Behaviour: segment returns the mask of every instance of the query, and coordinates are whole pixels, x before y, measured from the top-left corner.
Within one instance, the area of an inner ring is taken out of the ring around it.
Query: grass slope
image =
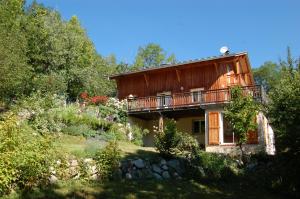
[[[249,184],[248,181],[240,179],[233,179],[227,182],[197,182],[193,180],[172,180],[160,181],[150,180],[130,181],[130,180],[98,182],[93,181],[75,180],[61,181],[57,184],[52,186],[39,188],[29,192],[13,193],[5,197],[7,199],[24,198],[37,199],[109,199],[157,199],[187,199],[191,198],[204,199],[239,198],[250,199],[255,199],[259,198],[266,199],[279,199],[280,196],[258,187],[254,184]],[[79,136],[62,135],[57,138],[56,143],[60,148],[62,152],[66,152],[77,157],[91,157],[96,151],[105,146],[106,143],[100,140],[93,139],[89,139]],[[159,155],[153,147],[142,147],[126,142],[120,142],[119,145],[122,151],[123,158],[131,158],[136,157],[151,158]]]
[[[264,199],[279,199],[280,196],[254,186],[244,185],[238,182],[222,183],[201,183],[190,180],[191,181],[154,181],[150,180],[146,181],[115,181],[96,183],[98,182],[70,181],[58,184],[58,185],[44,189],[36,189],[35,191],[28,193],[23,193],[21,196],[16,194],[14,195],[10,195],[9,199],[15,198],[46,199],[104,199],[151,199],[186,199],[190,198],[205,199],[237,198],[250,199],[255,199],[259,198]]]

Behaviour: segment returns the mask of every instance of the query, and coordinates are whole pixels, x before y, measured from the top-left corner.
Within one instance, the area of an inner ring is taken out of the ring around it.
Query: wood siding
[[[137,97],[156,96],[159,92],[171,91],[171,93],[179,93],[190,92],[190,89],[199,88],[204,88],[204,90],[224,89],[234,85],[249,86],[254,85],[253,78],[248,65],[247,64],[247,58],[244,54],[240,56],[220,61],[216,60],[215,61],[194,63],[185,65],[180,67],[174,67],[166,68],[122,76],[117,77],[118,97],[119,99],[123,99],[127,97],[131,94]]]

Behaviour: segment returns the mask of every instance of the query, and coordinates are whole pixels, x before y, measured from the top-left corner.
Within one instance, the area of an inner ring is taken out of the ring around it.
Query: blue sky
[[[252,67],[256,67],[268,60],[275,61],[286,57],[286,46],[290,46],[295,57],[300,56],[300,0],[190,0],[93,0],[37,0],[37,2],[42,3],[46,6],[58,10],[66,21],[75,14],[80,20],[82,25],[95,45],[98,52],[105,57],[114,53],[119,61],[132,63],[137,52],[139,46],[152,42],[157,43],[169,53],[174,53],[179,61],[194,59],[210,56],[219,55],[219,48],[225,45],[229,47],[232,52],[248,51]]]

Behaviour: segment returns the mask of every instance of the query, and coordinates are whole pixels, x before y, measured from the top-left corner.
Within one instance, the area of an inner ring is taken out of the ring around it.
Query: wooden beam
[[[180,84],[181,78],[180,79],[181,72],[177,69],[175,69],[177,78],[177,80]]]
[[[147,74],[144,74],[144,78],[146,83],[147,89],[149,86],[149,78]]]

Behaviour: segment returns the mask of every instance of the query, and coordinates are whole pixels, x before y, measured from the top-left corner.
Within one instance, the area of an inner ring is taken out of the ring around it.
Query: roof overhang
[[[127,72],[114,75],[113,75],[108,78],[112,79],[116,79],[120,77],[125,76],[136,74],[143,73],[151,71],[158,71],[163,69],[174,68],[178,68],[178,69],[184,66],[189,64],[202,63],[213,61],[221,61],[225,59],[237,57],[244,55],[246,55],[248,63],[249,65],[248,53],[246,52],[242,52],[238,53],[230,54],[226,55],[216,56],[200,59],[193,60],[180,62],[175,64],[166,64],[156,67],[149,68],[145,68],[135,71]]]

